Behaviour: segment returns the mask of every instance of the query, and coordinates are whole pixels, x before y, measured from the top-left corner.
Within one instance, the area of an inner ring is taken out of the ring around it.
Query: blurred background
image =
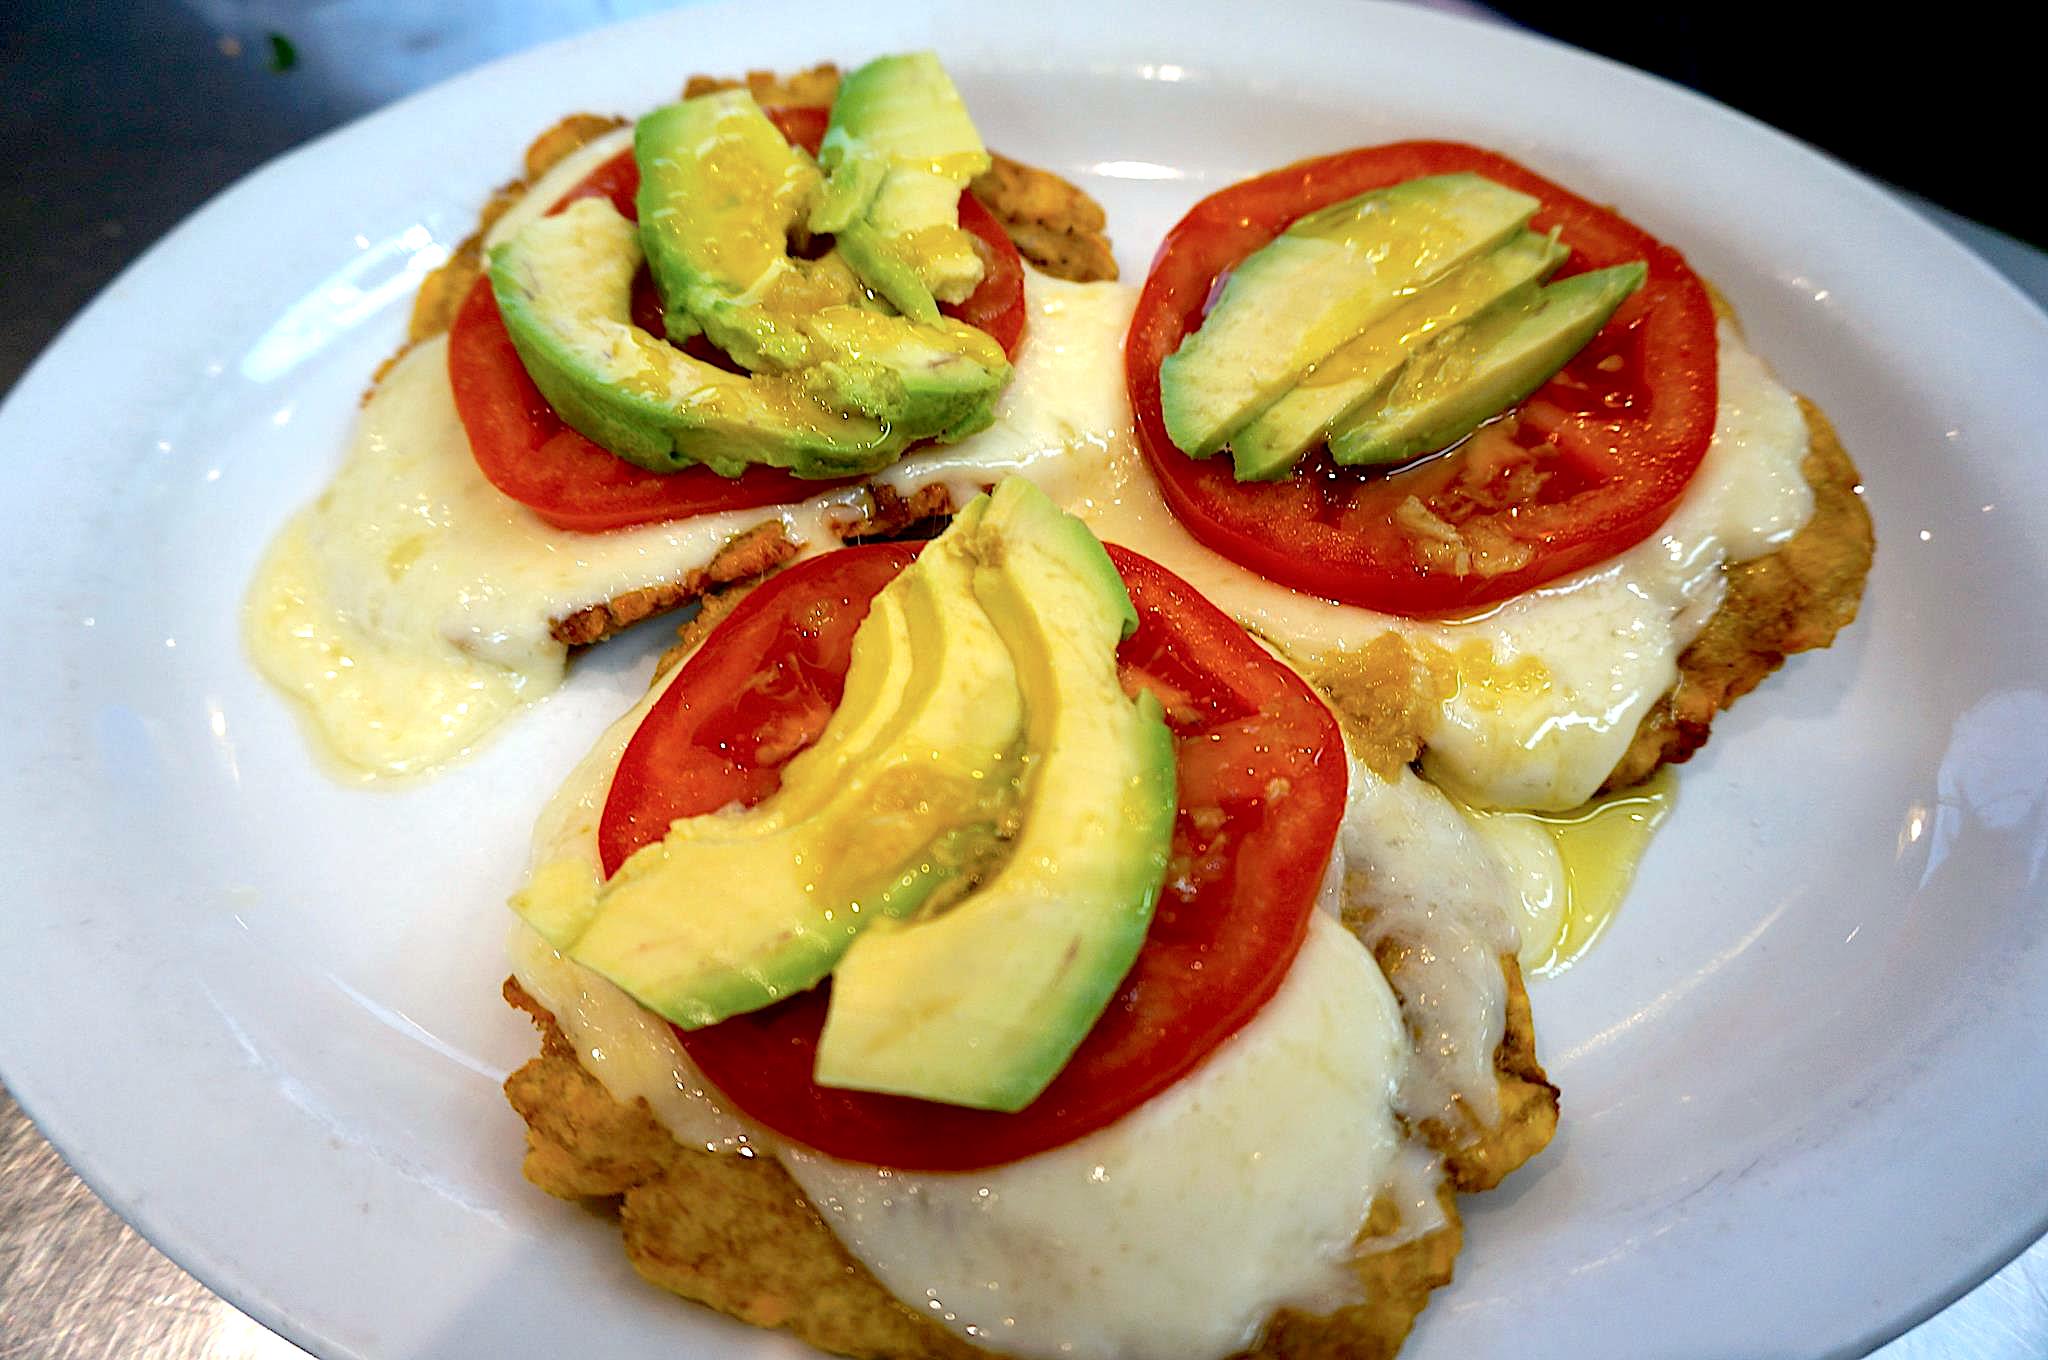
[[[1994,11],[1961,6],[1907,7],[1731,3],[1699,5],[1588,3],[1561,5],[1502,0],[1495,12],[1534,30],[1682,83],[1805,140],[1868,173],[2039,247],[2048,244],[2035,178],[2012,155],[2036,160],[2043,119],[2040,51],[1995,20]]]

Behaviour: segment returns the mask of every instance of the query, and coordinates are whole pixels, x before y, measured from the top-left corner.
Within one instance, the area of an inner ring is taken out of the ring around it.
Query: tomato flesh
[[[1456,143],[1410,142],[1344,152],[1276,170],[1205,198],[1167,235],[1142,291],[1126,341],[1126,374],[1140,445],[1170,508],[1196,538],[1246,567],[1298,591],[1400,615],[1436,616],[1477,610],[1603,560],[1650,536],[1675,506],[1713,436],[1717,399],[1715,318],[1705,288],[1678,252],[1624,220],[1494,153]],[[1190,459],[1167,437],[1160,405],[1159,365],[1196,328],[1227,273],[1308,211],[1408,179],[1460,171],[1477,173],[1542,201],[1531,228],[1558,231],[1571,252],[1556,277],[1640,259],[1649,277],[1594,341],[1523,405],[1452,450],[1395,470],[1338,467],[1320,450],[1284,482],[1238,483],[1227,458]],[[1463,563],[1417,536],[1411,499],[1483,551]]]
[[[620,760],[599,826],[600,863],[607,878],[639,847],[662,838],[672,821],[734,804],[752,806],[779,788],[781,766],[820,733],[840,699],[853,639],[873,597],[917,555],[913,544],[876,544],[838,550],[782,571],[754,589],[699,648],[638,728]]]
[[[460,308],[449,332],[449,374],[455,402],[479,468],[497,489],[560,529],[594,532],[721,512],[797,502],[861,479],[804,479],[782,469],[756,466],[731,479],[697,466],[662,474],[625,462],[572,429],[554,412],[528,375],[505,328],[487,278],[478,278]],[[1003,228],[969,192],[961,194],[959,223],[983,244],[984,280],[968,298],[944,311],[992,335],[1013,358],[1021,343],[1026,319],[1021,258]],[[631,151],[623,151],[588,175],[550,208],[553,213],[582,198],[605,197],[627,218],[637,220],[638,168]],[[827,110],[813,107],[774,107],[765,111],[791,141],[815,153],[826,126]],[[660,335],[660,304],[644,269],[635,287],[635,323]],[[723,363],[714,351],[692,345],[695,356]]]
[[[1175,736],[1179,803],[1169,869],[1144,946],[1112,1003],[1052,1085],[1025,1111],[1007,1114],[819,1086],[810,1078],[830,982],[777,1006],[677,1035],[704,1075],[740,1109],[777,1133],[846,1160],[917,1170],[965,1170],[1001,1164],[1063,1145],[1112,1122],[1183,1077],[1241,1027],[1278,988],[1306,932],[1345,805],[1347,766],[1336,721],[1303,682],[1186,584],[1145,558],[1113,546],[1109,551],[1136,604],[1141,625],[1117,652],[1126,690],[1156,692]],[[756,589],[717,629],[651,710],[622,757],[600,824],[600,857],[607,876],[676,818],[759,801],[779,786],[781,765],[821,730],[839,698],[854,632],[874,595],[915,555],[910,546],[873,544],[811,559]]]

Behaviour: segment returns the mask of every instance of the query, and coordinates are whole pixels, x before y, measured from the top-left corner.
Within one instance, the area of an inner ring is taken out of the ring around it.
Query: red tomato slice
[[[1186,584],[1146,558],[1110,547],[1142,622],[1118,652],[1126,689],[1158,693],[1177,741],[1179,800],[1171,865],[1145,944],[1119,992],[1065,1069],[1033,1105],[1009,1115],[819,1086],[810,1079],[830,984],[765,1010],[678,1035],[706,1077],[748,1115],[785,1136],[847,1160],[919,1170],[964,1170],[1001,1164],[1067,1143],[1112,1122],[1171,1086],[1246,1022],[1278,988],[1304,937],[1343,812],[1348,771],[1334,718],[1301,680]],[[779,785],[781,764],[817,736],[839,698],[854,631],[876,592],[915,556],[911,546],[875,544],[812,558],[755,590],[695,654],[643,722],[620,762],[599,827],[600,855],[608,876],[637,848],[662,836],[671,820],[765,797]]]
[[[449,373],[455,401],[477,463],[495,487],[561,529],[595,532],[704,514],[797,502],[860,479],[807,480],[780,469],[754,466],[737,478],[726,478],[699,466],[661,474],[621,460],[572,429],[556,415],[527,374],[505,328],[487,279],[477,280],[449,329]],[[961,194],[960,223],[984,244],[985,276],[973,295],[944,311],[994,337],[1013,358],[1022,341],[1026,315],[1021,258],[1003,228],[971,194]],[[598,167],[549,210],[556,213],[580,198],[606,196],[622,214],[635,220],[639,170],[629,150]],[[827,110],[809,107],[779,107],[766,110],[787,137],[815,153],[826,126]],[[643,326],[659,316],[659,305],[644,277],[636,293],[635,316]]]
[[[1198,204],[1166,237],[1141,294],[1126,342],[1127,381],[1141,446],[1173,512],[1197,538],[1240,564],[1302,592],[1409,617],[1465,612],[1502,600],[1612,556],[1649,536],[1666,519],[1704,455],[1715,424],[1717,393],[1715,318],[1705,288],[1678,252],[1630,223],[1494,153],[1452,142],[1410,142],[1350,151],[1292,165],[1223,190]],[[1319,453],[1286,482],[1238,483],[1225,456],[1196,461],[1179,452],[1166,434],[1160,403],[1159,364],[1198,326],[1218,279],[1295,220],[1314,209],[1412,177],[1471,171],[1541,199],[1534,229],[1558,228],[1571,253],[1557,277],[1640,259],[1648,262],[1648,280],[1586,349],[1515,412],[1452,451],[1393,471],[1341,468]],[[1507,561],[1527,559],[1489,574],[1430,559],[1395,514],[1410,497]]]

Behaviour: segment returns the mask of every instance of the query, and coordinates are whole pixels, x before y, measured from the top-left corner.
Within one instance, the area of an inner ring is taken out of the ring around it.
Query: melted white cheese
[[[475,465],[448,386],[445,337],[416,346],[388,373],[366,405],[351,447],[329,488],[285,528],[258,573],[245,612],[247,645],[263,673],[305,704],[327,749],[365,777],[426,771],[465,752],[519,708],[557,687],[568,651],[549,631],[555,621],[636,589],[687,579],[739,534],[769,521],[810,552],[838,545],[834,526],[860,518],[867,500],[862,488],[839,489],[792,506],[746,510],[596,534],[558,530],[493,488]],[[1118,355],[1124,305],[1115,285],[1072,285],[1027,271],[1028,337],[991,428],[958,445],[907,456],[874,480],[907,494],[932,481],[946,484],[958,503],[1010,471],[1046,478],[1064,461],[1095,461],[1125,417]]]
[[[1408,1047],[1395,1003],[1370,956],[1345,929],[1318,912],[1296,961],[1276,996],[1193,1075],[1109,1127],[1057,1149],[983,1173],[884,1175],[791,1147],[780,1155],[793,1176],[851,1249],[896,1296],[976,1343],[1016,1356],[1193,1360],[1233,1353],[1252,1341],[1273,1309],[1285,1303],[1320,1312],[1357,1300],[1358,1282],[1343,1268],[1373,1199],[1392,1172],[1403,1139],[1388,1103]]]
[[[713,1150],[742,1148],[757,1141],[758,1130],[710,1091],[662,1019],[642,1007],[614,984],[562,956],[525,922],[515,920],[508,941],[513,970],[524,989],[551,1012],[582,1063],[617,1100],[645,1099],[655,1115],[681,1143]],[[609,728],[541,812],[533,837],[530,870],[559,860],[580,858],[597,867],[599,826],[618,762],[646,713],[673,679],[671,674]]]
[[[1497,1085],[1492,1061],[1504,1031],[1506,992],[1500,959],[1519,950],[1516,923],[1506,914],[1518,897],[1508,867],[1444,793],[1404,768],[1385,781],[1354,758],[1341,840],[1344,868],[1343,907],[1369,948],[1391,939],[1408,947],[1394,979],[1409,1029],[1416,1037],[1417,1061],[1411,1064],[1399,1094],[1400,1111],[1411,1120],[1435,1118],[1456,1129],[1455,1104],[1460,1102],[1484,1125],[1497,1117]]]
[[[850,1164],[782,1143],[725,1106],[700,1078],[666,1026],[606,981],[563,958],[521,922],[511,936],[515,976],[553,1014],[586,1068],[619,1100],[643,1099],[680,1141],[709,1149],[776,1154],[854,1253],[899,1297],[962,1337],[1012,1355],[1056,1357],[1158,1356],[1197,1360],[1238,1351],[1281,1304],[1324,1310],[1357,1301],[1358,1283],[1344,1267],[1375,1195],[1388,1192],[1404,1213],[1403,1237],[1436,1227],[1435,1163],[1402,1136],[1391,1105],[1408,1064],[1409,1043],[1396,1002],[1367,951],[1334,920],[1346,882],[1340,846],[1306,944],[1275,998],[1189,1078],[1110,1127],[1064,1147],[977,1174],[903,1173]],[[612,727],[544,811],[534,835],[533,865],[579,856],[595,862],[597,828],[619,756],[664,683]]]

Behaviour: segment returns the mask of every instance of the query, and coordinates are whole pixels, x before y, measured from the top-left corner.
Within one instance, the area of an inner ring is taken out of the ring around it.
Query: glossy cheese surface
[[[1026,1357],[1156,1357],[1167,1360],[1228,1355],[1250,1342],[1274,1308],[1286,1303],[1321,1312],[1357,1300],[1358,1285],[1343,1265],[1376,1194],[1393,1176],[1403,1139],[1390,1103],[1408,1050],[1396,1004],[1370,955],[1341,925],[1320,913],[1280,990],[1255,1018],[1188,1078],[1112,1125],[1064,1147],[983,1173],[887,1175],[792,1148],[781,1153],[785,1165],[852,1251],[901,1299],[980,1345]]]

